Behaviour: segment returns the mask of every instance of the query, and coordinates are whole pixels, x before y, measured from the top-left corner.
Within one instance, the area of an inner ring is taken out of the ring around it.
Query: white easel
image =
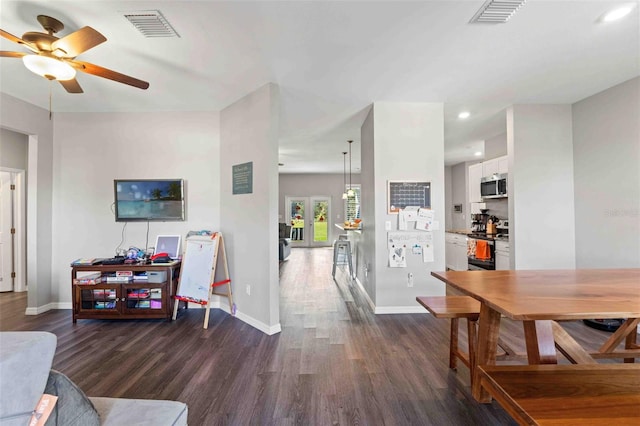
[[[180,301],[195,303],[206,306],[206,311],[203,328],[207,329],[209,320],[211,299],[213,295],[227,297],[231,314],[235,316],[235,309],[232,298],[231,281],[229,275],[227,259],[222,234],[217,232],[210,236],[192,236],[186,239],[186,248],[184,253],[174,305],[173,320],[176,319]],[[216,271],[219,260],[223,262],[224,275],[220,281],[216,281]],[[227,285],[227,293],[219,293],[214,291],[214,287],[218,287]],[[220,253],[223,259],[219,259]]]

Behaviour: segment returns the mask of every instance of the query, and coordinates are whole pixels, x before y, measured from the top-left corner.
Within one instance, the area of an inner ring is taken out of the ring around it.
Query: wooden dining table
[[[492,365],[496,363],[496,358],[501,316],[523,322],[528,364],[557,364],[556,348],[573,362],[578,363],[592,358],[623,358],[627,362],[633,362],[635,357],[640,357],[640,347],[637,343],[636,329],[640,321],[640,269],[577,269],[573,270],[517,270],[495,271],[457,271],[435,272],[430,274],[462,293],[481,301],[476,359],[476,365]],[[627,320],[596,352],[583,356],[578,352],[572,360],[571,355],[576,353],[569,348],[578,344],[565,332],[559,339],[557,332],[554,340],[554,332],[560,328],[554,320],[613,319],[622,318]],[[492,399],[482,387],[478,368],[476,372],[473,383],[472,394],[477,401],[488,402]],[[621,350],[616,348],[625,340],[625,347]]]

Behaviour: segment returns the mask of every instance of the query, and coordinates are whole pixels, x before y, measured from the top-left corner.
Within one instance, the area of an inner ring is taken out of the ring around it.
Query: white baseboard
[[[37,307],[27,307],[25,311],[25,315],[37,315],[48,311],[54,309],[58,309],[56,303],[50,303],[45,305]]]
[[[356,276],[355,280],[360,290],[367,301],[372,310],[375,313],[376,308],[374,303],[370,297],[369,296],[363,285],[357,277]]]
[[[281,327],[280,323],[270,326],[250,316],[245,314],[238,310],[236,310],[235,317],[236,318],[259,330],[268,335],[272,335],[281,332]],[[218,300],[212,300],[210,304],[210,308],[219,309],[224,311],[229,314],[232,314],[228,304],[225,298],[224,302],[220,297]],[[197,305],[203,308],[205,306]]]
[[[367,301],[369,305],[375,314],[395,314],[418,313],[425,313],[426,311],[423,307],[419,306],[400,306],[380,307],[376,307],[374,303],[369,296],[364,287],[357,276],[355,280],[360,290]]]
[[[276,324],[277,325],[270,326],[247,315],[237,310],[235,317],[244,322],[268,335],[272,335],[281,332],[281,327],[280,323]]]
[[[268,335],[272,335],[281,332],[281,326],[279,323],[275,325],[270,326],[254,318],[239,311],[236,311],[235,317],[240,320],[259,330]],[[55,309],[72,309],[72,302],[60,302],[58,303],[52,303],[39,307],[26,309],[25,315],[36,315]],[[231,313],[228,303],[221,302],[220,299],[216,301],[214,300],[210,303],[210,308],[221,309],[230,315]],[[197,304],[190,304],[189,309],[196,308],[205,308],[201,305]]]

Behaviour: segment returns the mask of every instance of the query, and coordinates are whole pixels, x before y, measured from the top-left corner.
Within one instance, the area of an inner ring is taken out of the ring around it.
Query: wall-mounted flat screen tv
[[[184,181],[180,179],[118,179],[114,181],[115,205],[115,221],[185,221],[185,213]]]

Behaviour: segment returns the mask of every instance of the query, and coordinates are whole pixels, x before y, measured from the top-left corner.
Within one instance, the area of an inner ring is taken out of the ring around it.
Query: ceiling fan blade
[[[78,70],[90,74],[105,78],[142,89],[146,89],[149,87],[149,83],[135,78],[89,63],[80,61],[69,60],[68,63]]]
[[[100,33],[87,25],[79,30],[57,40],[51,44],[51,49],[53,54],[58,57],[65,58],[73,58],[86,51],[108,40]]]
[[[66,81],[59,80],[59,82],[65,89],[68,93],[83,93],[83,90],[75,78],[70,80],[64,80]]]
[[[0,57],[12,57],[19,58],[28,55],[27,53],[18,52],[8,51],[0,51]]]
[[[29,43],[1,29],[0,30],[0,36],[1,36],[15,43],[23,45],[34,52],[38,53],[39,51],[36,47]]]

